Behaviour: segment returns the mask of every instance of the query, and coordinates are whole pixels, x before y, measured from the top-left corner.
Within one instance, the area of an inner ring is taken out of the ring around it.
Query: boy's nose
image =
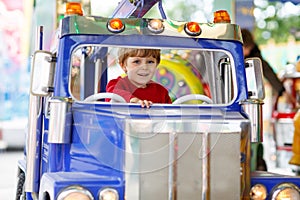
[[[141,67],[142,69],[146,69],[147,68],[147,64],[146,63],[142,63]]]

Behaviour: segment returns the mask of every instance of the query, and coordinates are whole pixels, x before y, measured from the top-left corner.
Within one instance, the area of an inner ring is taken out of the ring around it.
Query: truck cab
[[[23,160],[19,161],[19,181],[17,194],[19,198],[48,200],[87,199],[203,199],[257,199],[276,198],[281,192],[274,193],[282,177],[276,179],[277,175],[272,175],[274,183],[264,182],[264,174],[251,174],[251,142],[261,142],[262,126],[262,110],[264,91],[260,60],[254,58],[245,61],[243,55],[241,31],[238,25],[230,23],[228,14],[224,11],[217,11],[213,23],[181,22],[168,19],[128,18],[84,16],[80,13],[67,16],[62,19],[56,38],[56,45],[52,51],[36,50],[32,58],[29,117],[27,141]],[[111,79],[126,76],[118,64],[117,52],[119,48],[152,49],[161,49],[161,59],[153,79],[167,89],[172,100],[172,104],[154,104],[145,109],[138,104],[126,102],[123,97],[106,91],[106,86]],[[284,182],[287,186],[282,190],[293,197],[299,197],[299,179],[286,178]]]

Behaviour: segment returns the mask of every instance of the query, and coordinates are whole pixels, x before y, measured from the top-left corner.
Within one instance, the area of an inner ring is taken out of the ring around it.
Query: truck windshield
[[[164,86],[168,91],[172,101],[173,102],[180,97],[187,95],[194,94],[204,95],[210,98],[213,104],[227,104],[231,102],[235,96],[236,91],[235,76],[232,57],[230,53],[222,50],[192,49],[181,49],[153,48],[160,50],[160,61],[153,77],[153,81],[157,82]],[[126,74],[119,64],[119,52],[122,47],[98,46],[86,46],[77,47],[72,54],[70,70],[69,89],[71,96],[76,100],[82,101],[91,95],[99,93],[106,92],[106,86],[109,81],[120,76],[125,78]],[[202,100],[187,100],[184,104],[203,104]],[[132,48],[141,49],[141,47],[129,47]]]

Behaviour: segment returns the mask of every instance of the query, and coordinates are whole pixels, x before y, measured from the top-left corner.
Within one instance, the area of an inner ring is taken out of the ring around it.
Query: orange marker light
[[[76,2],[68,2],[66,5],[66,10],[65,15],[78,15],[82,16],[83,14],[82,8],[80,3]]]
[[[122,32],[125,28],[124,24],[122,22],[119,18],[115,18],[113,19],[112,19],[109,21],[107,26],[110,31],[116,33]]]
[[[231,23],[231,20],[229,15],[227,11],[225,10],[221,10],[214,12],[214,23]]]
[[[185,24],[185,28],[184,29],[186,33],[192,36],[197,36],[201,34],[201,29],[199,24],[195,22],[189,22]]]

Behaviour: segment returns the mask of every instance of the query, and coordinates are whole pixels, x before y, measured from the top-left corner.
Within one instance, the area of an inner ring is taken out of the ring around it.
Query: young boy
[[[128,75],[124,78],[120,77],[112,80],[107,84],[106,91],[117,94],[123,97],[127,102],[134,103],[139,103],[143,107],[149,108],[152,103],[172,103],[168,93],[168,90],[161,85],[151,80],[155,73],[157,67],[160,61],[160,49],[141,49],[125,48],[121,48],[118,53],[118,60],[119,64],[124,71]]]

